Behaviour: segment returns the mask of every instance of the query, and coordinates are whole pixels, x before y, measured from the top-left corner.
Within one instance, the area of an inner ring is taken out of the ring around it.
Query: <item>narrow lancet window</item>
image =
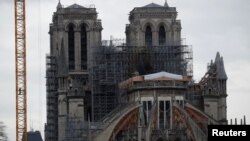
[[[146,27],[145,36],[145,45],[148,46],[152,46],[152,30],[150,26],[148,26]]]
[[[159,31],[159,45],[165,45],[166,43],[166,32],[164,26],[160,26]]]
[[[75,46],[74,39],[75,41],[74,32],[74,25],[72,24],[70,24],[68,30],[68,56],[69,70],[74,70],[75,68]]]
[[[87,34],[86,27],[87,26],[83,25],[81,27],[81,68],[82,70],[86,70],[87,68]]]

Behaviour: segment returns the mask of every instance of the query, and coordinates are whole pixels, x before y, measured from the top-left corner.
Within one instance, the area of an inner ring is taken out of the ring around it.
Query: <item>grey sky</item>
[[[242,118],[245,114],[247,117],[247,122],[250,123],[250,113],[249,108],[250,97],[249,76],[250,68],[250,21],[249,17],[250,7],[250,0],[168,0],[169,5],[177,8],[179,14],[178,18],[182,21],[182,36],[186,39],[186,43],[193,46],[194,58],[194,80],[199,81],[206,71],[206,66],[209,61],[214,58],[218,50],[224,58],[226,70],[229,78],[228,83],[228,118]],[[27,42],[28,104],[28,117],[29,127],[32,126],[36,129],[43,131],[43,127],[46,120],[46,113],[45,67],[45,54],[49,52],[49,37],[48,32],[52,17],[53,12],[55,11],[58,0],[40,0],[40,5],[38,0],[26,0],[27,4]],[[0,58],[0,121],[3,121],[7,127],[8,135],[11,141],[15,139],[15,89],[14,35],[14,0],[0,0],[0,43],[1,47]],[[104,39],[108,39],[112,35],[117,38],[125,38],[125,26],[128,22],[128,14],[133,8],[146,5],[153,0],[66,0],[60,0],[64,6],[68,6],[76,2],[81,5],[95,4],[104,29],[102,33]],[[163,4],[165,0],[154,0],[152,1],[159,4]]]

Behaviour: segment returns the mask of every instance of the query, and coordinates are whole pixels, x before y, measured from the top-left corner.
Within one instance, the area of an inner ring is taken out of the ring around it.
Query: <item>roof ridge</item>
[[[157,4],[153,2],[149,4],[142,7],[164,7],[161,5]]]
[[[83,6],[76,3],[73,4],[65,8],[87,8]]]

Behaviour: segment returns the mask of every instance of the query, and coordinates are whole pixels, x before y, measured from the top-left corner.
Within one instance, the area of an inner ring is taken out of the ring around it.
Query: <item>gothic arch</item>
[[[64,29],[65,27],[65,31],[68,31],[70,26],[73,26],[75,31],[77,27],[77,24],[75,22],[71,21],[70,21],[66,23]]]
[[[157,31],[155,22],[151,20],[148,19],[141,24],[142,26],[142,34],[144,37],[144,45],[148,46],[152,46],[154,41],[153,41],[155,37],[154,38],[153,32]]]
[[[162,20],[158,22],[157,25],[158,39],[157,43],[158,41],[158,44],[162,46],[163,45],[167,45],[169,40],[170,36],[169,34],[171,30],[170,27],[170,23],[166,21]]]
[[[85,21],[80,21],[78,25],[80,25],[76,28],[79,30],[81,30],[81,27],[83,26],[87,27],[86,28],[87,33],[90,29],[90,27],[91,27],[89,22]]]
[[[157,31],[159,31],[159,29],[162,25],[163,27],[164,25],[165,31],[169,31],[170,29],[170,23],[166,21],[161,21],[163,20],[159,21],[157,24],[157,28],[156,26]]]
[[[148,25],[149,26],[150,26],[152,30],[152,31],[156,31],[157,30],[155,25],[154,22],[150,21],[151,20],[146,20],[146,21],[142,23],[142,31],[145,32]]]

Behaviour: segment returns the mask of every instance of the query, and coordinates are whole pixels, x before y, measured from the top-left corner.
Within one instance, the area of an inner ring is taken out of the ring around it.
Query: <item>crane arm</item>
[[[26,87],[26,33],[25,12],[25,0],[15,0],[15,55],[16,83],[16,141],[27,141],[27,109],[26,92],[27,94]]]

